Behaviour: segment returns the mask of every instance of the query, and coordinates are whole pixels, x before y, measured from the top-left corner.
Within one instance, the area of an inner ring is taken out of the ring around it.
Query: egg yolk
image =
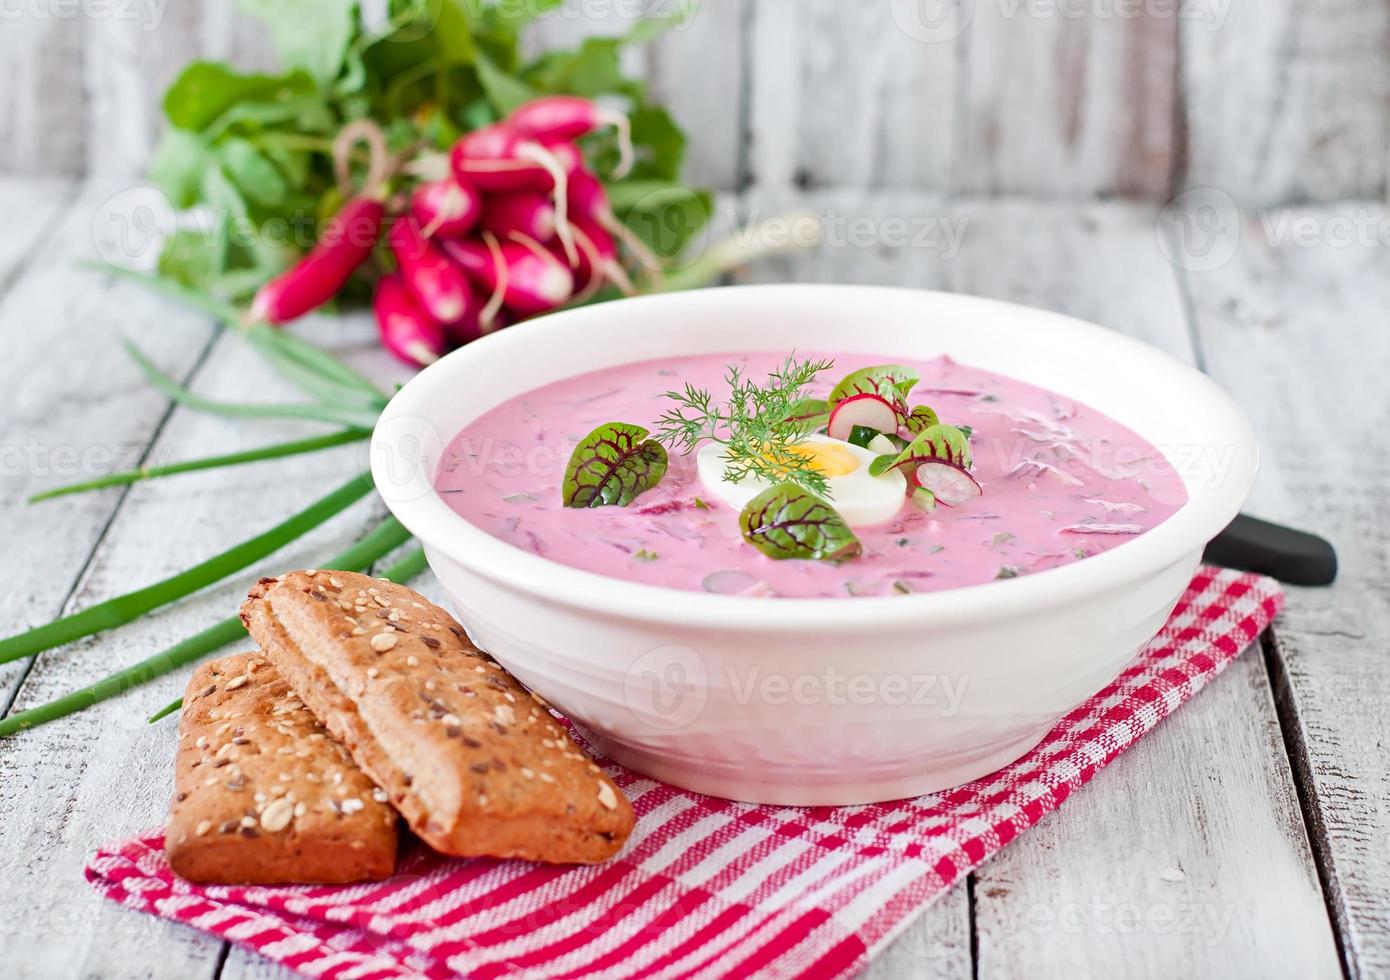
[[[802,443],[788,450],[807,460],[809,466],[827,478],[841,477],[854,472],[860,466],[855,456],[843,447],[832,443]]]

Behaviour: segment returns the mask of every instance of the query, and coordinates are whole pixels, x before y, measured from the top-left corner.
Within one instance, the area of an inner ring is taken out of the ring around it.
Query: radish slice
[[[981,495],[982,489],[972,476],[963,469],[953,464],[941,461],[932,460],[918,464],[915,474],[917,484],[932,492],[937,501],[948,506],[956,506]]]
[[[826,432],[831,438],[846,441],[856,426],[864,426],[882,433],[894,433],[897,429],[897,414],[892,404],[880,396],[870,393],[861,393],[844,399],[837,404],[831,412]]]
[[[728,569],[714,572],[706,576],[702,582],[704,590],[711,593],[723,595],[756,596],[758,597],[774,595],[774,591],[768,583],[740,570]]]

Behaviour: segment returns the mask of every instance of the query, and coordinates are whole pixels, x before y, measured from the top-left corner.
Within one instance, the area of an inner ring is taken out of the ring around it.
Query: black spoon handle
[[[1240,514],[1208,544],[1204,553],[1204,560],[1214,564],[1269,575],[1288,584],[1316,586],[1331,584],[1337,575],[1337,556],[1331,544],[1322,537]]]

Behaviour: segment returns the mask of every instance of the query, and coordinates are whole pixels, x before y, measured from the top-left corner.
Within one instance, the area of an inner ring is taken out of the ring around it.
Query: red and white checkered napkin
[[[203,887],[173,877],[164,859],[159,831],[97,853],[85,873],[112,900],[217,934],[309,975],[334,977],[605,978],[725,976],[836,977],[852,974],[951,884],[1037,822],[1099,770],[1212,679],[1264,629],[1282,602],[1279,586],[1266,578],[1203,567],[1162,631],[1115,681],[1064,718],[1033,752],[1004,770],[955,790],[889,804],[836,808],[792,808],[739,804],[693,794],[609,767],[636,805],[638,828],[620,857],[601,866],[556,868],[515,861],[447,860],[417,849],[391,881],[350,887]]]

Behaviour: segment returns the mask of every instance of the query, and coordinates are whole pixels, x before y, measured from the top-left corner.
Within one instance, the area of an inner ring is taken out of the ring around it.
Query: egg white
[[[859,465],[851,473],[826,478],[830,493],[828,501],[851,528],[872,526],[892,519],[904,504],[907,482],[901,472],[893,470],[875,477],[869,474],[869,465],[879,452],[822,435],[811,435],[803,441],[835,444],[851,454]],[[723,477],[727,462],[720,444],[710,442],[697,450],[697,470],[701,482],[709,492],[731,507],[740,510],[752,499],[771,485],[768,481],[751,475],[733,483]],[[885,441],[888,451],[892,451],[892,444]]]

